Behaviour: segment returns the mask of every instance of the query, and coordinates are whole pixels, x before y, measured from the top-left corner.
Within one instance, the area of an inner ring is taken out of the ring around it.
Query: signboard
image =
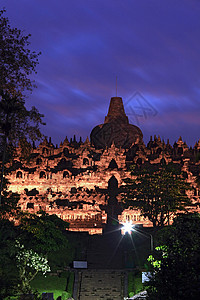
[[[142,283],[147,282],[150,280],[149,277],[151,274],[150,272],[142,272]]]
[[[73,268],[84,269],[88,268],[87,267],[87,261],[73,261]]]

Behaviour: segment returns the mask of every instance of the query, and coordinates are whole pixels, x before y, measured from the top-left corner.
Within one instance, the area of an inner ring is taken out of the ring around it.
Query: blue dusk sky
[[[93,127],[104,122],[109,106],[110,98],[116,95],[116,75],[117,77],[117,95],[123,98],[125,109],[131,123],[139,126],[143,133],[146,144],[151,136],[158,135],[166,141],[169,137],[171,145],[181,136],[188,146],[193,146],[200,137],[200,0],[46,0],[0,0],[1,8],[5,7],[7,16],[11,22],[11,26],[24,30],[24,34],[31,34],[30,45],[31,50],[42,53],[39,58],[38,73],[32,77],[36,82],[37,88],[28,96],[27,106],[36,106],[45,116],[46,125],[42,130],[47,137],[51,136],[54,144],[60,144],[64,139],[66,135],[70,138],[75,134],[78,140],[81,135],[83,140],[89,135]]]

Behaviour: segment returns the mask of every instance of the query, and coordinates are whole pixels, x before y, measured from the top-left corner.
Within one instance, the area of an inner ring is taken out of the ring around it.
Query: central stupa
[[[125,113],[123,102],[121,97],[111,97],[110,104],[107,116],[105,118],[104,124],[97,125],[92,131],[90,136],[92,144],[98,149],[110,147],[113,142],[117,148],[121,148],[119,147],[126,148],[130,148],[132,144],[138,144],[143,142],[143,135],[141,130],[137,126],[130,124],[128,118]]]

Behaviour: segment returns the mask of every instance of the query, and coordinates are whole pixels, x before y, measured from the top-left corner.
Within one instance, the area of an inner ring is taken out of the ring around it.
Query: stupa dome
[[[136,144],[143,143],[143,135],[141,130],[137,126],[130,124],[128,118],[125,113],[123,102],[121,97],[112,97],[111,99],[107,116],[105,118],[104,124],[101,124],[94,127],[90,135],[91,141],[95,148],[103,148],[110,147],[113,142],[117,148],[129,148],[132,144]]]

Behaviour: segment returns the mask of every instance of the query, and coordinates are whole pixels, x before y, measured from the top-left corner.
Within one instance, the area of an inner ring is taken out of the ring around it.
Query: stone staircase
[[[123,299],[123,272],[119,270],[102,270],[92,269],[90,270],[86,270],[82,271],[81,277],[81,284],[80,289],[79,296],[78,300],[119,300]]]
[[[109,226],[107,231],[102,235],[94,235],[90,237],[87,252],[88,270],[80,270],[79,286],[79,290],[77,300],[104,300],[120,300],[125,298],[123,297],[124,291],[124,253],[122,237],[119,230],[116,230],[116,227]]]

